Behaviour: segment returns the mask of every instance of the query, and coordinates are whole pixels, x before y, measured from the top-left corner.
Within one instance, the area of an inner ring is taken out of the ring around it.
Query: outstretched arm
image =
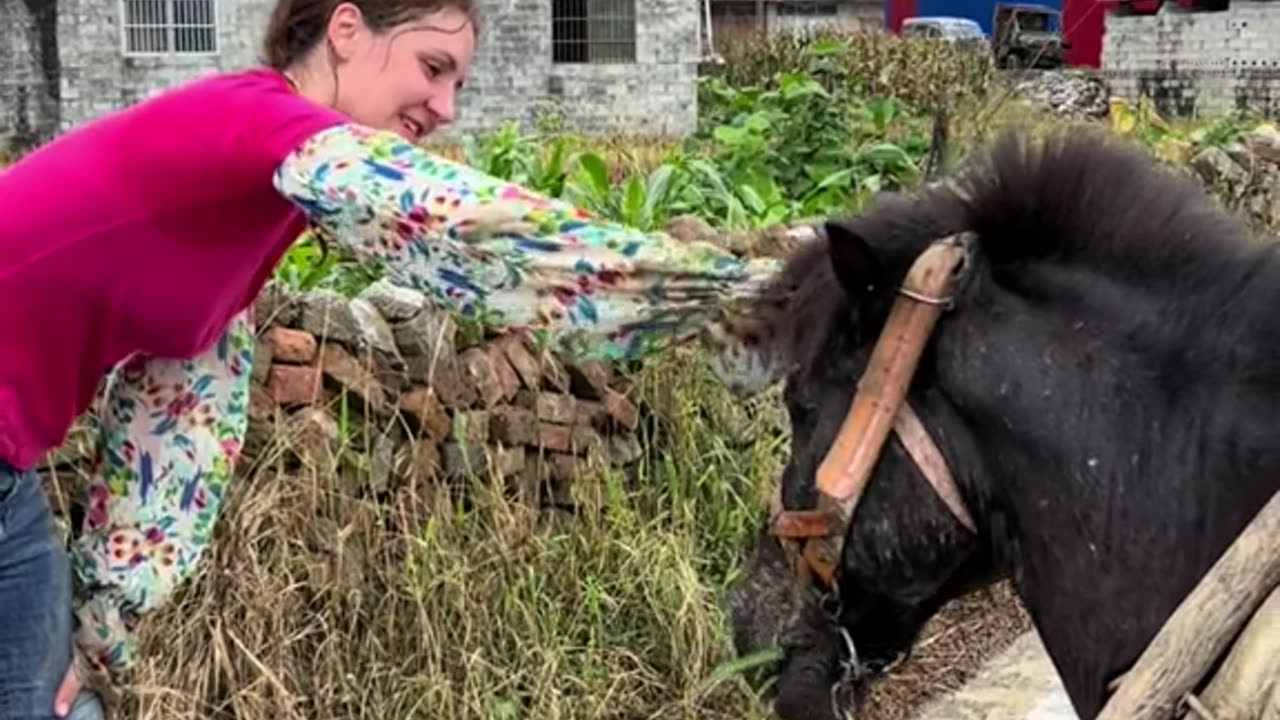
[[[70,551],[75,590],[77,644],[91,664],[114,675],[130,668],[137,659],[135,628],[140,618],[164,604],[178,585],[190,576],[205,550],[247,428],[249,383],[255,338],[248,309],[233,319],[223,337],[203,353],[186,361],[137,356],[118,367],[110,381],[100,419],[98,464],[88,489],[87,508],[82,530]]]
[[[467,316],[480,316],[489,326],[527,331],[570,355],[607,360],[630,359],[696,337],[723,337],[723,333],[709,333],[707,328],[733,312],[734,301],[751,295],[777,268],[774,260],[744,260],[708,243],[683,243],[661,233],[646,233],[593,217],[563,201],[544,197],[475,170],[428,153],[393,134],[345,124],[315,134],[285,160],[274,177],[277,189],[304,209],[321,235],[364,261],[382,263],[394,282],[416,289]],[[513,207],[524,221],[524,228],[479,239],[465,237],[475,219]]]

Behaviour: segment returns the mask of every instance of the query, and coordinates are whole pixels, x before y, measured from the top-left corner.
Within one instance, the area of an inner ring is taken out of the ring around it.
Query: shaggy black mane
[[[1009,130],[988,147],[970,158],[967,171],[953,181],[909,194],[884,194],[860,214],[834,223],[868,241],[883,263],[882,290],[896,286],[919,253],[935,239],[968,229],[977,233],[981,256],[1001,282],[1029,295],[1070,290],[1036,272],[1046,264],[1090,274],[1096,292],[1106,292],[1099,282],[1143,290],[1165,305],[1161,313],[1180,315],[1187,332],[1212,325],[1235,308],[1241,293],[1257,282],[1273,282],[1277,267],[1269,261],[1275,245],[1256,242],[1247,227],[1221,208],[1194,180],[1162,165],[1141,148],[1103,133],[1076,129],[1037,140]],[[787,310],[769,336],[785,360],[802,370],[819,361],[834,319],[844,317],[848,301],[835,276],[829,256],[828,238],[806,244],[793,253],[769,290],[788,295]]]

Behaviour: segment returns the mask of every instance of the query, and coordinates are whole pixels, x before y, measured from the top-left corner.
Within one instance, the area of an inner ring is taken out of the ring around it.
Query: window
[[[552,45],[553,61],[557,63],[617,63],[636,62],[636,0],[552,0]]]
[[[783,16],[812,17],[834,16],[838,14],[837,2],[823,2],[816,0],[783,0],[778,7],[778,15]]]
[[[124,52],[131,55],[177,54],[212,54],[217,52],[216,0],[123,0],[123,16]]]
[[[942,35],[940,29],[933,25],[921,24],[904,25],[901,35],[907,37],[940,38]]]
[[[720,0],[711,4],[710,9],[713,18],[738,18],[755,19],[759,18],[757,0]]]

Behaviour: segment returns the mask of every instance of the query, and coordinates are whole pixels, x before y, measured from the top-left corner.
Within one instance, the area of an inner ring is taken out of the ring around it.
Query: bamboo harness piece
[[[967,233],[936,240],[916,259],[898,290],[899,297],[894,304],[838,434],[817,473],[817,508],[812,510],[785,510],[779,485],[772,500],[770,533],[778,538],[790,556],[796,574],[804,578],[815,574],[828,589],[834,587],[847,529],[890,432],[894,432],[932,488],[966,529],[976,533],[976,526],[943,455],[905,398],[922,352],[942,311],[951,307],[953,289],[964,268],[975,239]]]

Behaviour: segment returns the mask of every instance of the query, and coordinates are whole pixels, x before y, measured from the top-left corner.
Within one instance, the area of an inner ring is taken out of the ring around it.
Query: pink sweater
[[[167,357],[191,357],[219,337],[234,314],[251,304],[283,254],[304,228],[303,216],[272,185],[272,175],[287,154],[316,132],[345,121],[344,117],[295,95],[279,74],[257,69],[198,81],[93,122],[55,140],[0,173],[0,461],[25,469],[63,441],[70,426],[88,407],[101,380],[114,365],[136,351]]]

